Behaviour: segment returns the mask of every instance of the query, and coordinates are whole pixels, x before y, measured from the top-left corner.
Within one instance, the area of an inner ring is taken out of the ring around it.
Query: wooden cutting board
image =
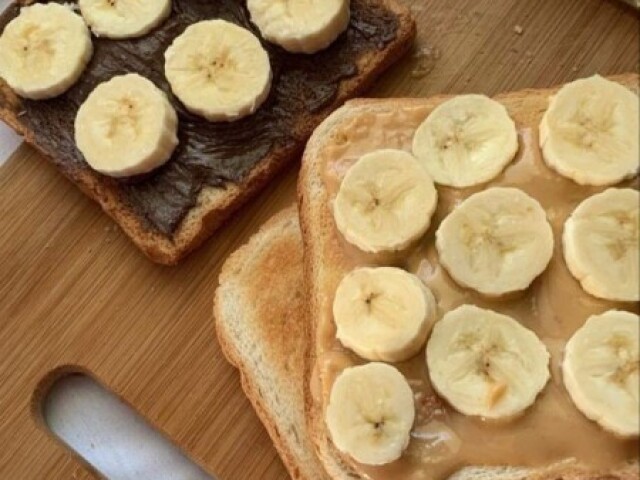
[[[247,239],[266,218],[294,200],[296,166],[278,178],[267,191],[231,221],[200,250],[176,268],[161,267],[146,260],[104,214],[32,149],[23,146],[0,171],[0,446],[0,479],[32,479],[91,478],[93,474],[47,433],[38,408],[49,383],[70,370],[89,373],[122,398],[183,449],[193,459],[221,480],[287,478],[267,435],[240,391],[238,375],[224,360],[216,341],[211,317],[212,297],[220,266],[228,254]],[[610,74],[639,70],[638,13],[621,3],[603,0],[414,0],[412,4],[420,30],[415,52],[389,72],[371,92],[376,96],[426,96],[438,93],[480,92],[488,94],[529,87],[545,87],[595,73]]]

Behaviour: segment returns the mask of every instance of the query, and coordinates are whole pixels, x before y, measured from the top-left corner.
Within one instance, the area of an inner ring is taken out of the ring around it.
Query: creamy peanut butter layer
[[[350,366],[367,363],[337,341],[332,311],[333,295],[341,278],[355,267],[377,265],[397,266],[417,275],[433,293],[438,305],[438,318],[462,304],[472,304],[511,316],[538,336],[551,354],[551,379],[533,405],[515,420],[492,422],[460,414],[436,395],[429,381],[424,350],[408,361],[394,364],[404,375],[413,389],[416,402],[416,418],[408,447],[400,459],[384,466],[356,465],[360,472],[370,479],[404,478],[442,478],[467,465],[546,466],[569,458],[598,470],[613,469],[638,456],[639,440],[621,440],[582,415],[573,403],[563,384],[560,367],[565,343],[589,316],[614,308],[638,313],[638,304],[600,300],[586,293],[570,273],[563,258],[561,237],[564,222],[580,202],[606,188],[581,186],[551,170],[543,161],[538,143],[538,125],[547,106],[547,98],[539,95],[497,97],[507,108],[517,127],[519,147],[516,157],[497,178],[487,184],[461,189],[438,186],[438,205],[427,234],[415,245],[400,253],[383,256],[366,254],[348,243],[333,224],[324,256],[336,271],[319,288],[322,292],[322,310],[317,318],[315,375],[322,375],[322,387],[313,389],[316,400],[326,406],[333,381],[341,371]],[[507,298],[489,299],[454,282],[439,263],[435,245],[435,233],[440,223],[456,205],[474,193],[494,186],[515,187],[527,193],[541,204],[553,229],[555,246],[551,263],[528,289]],[[410,151],[414,132],[442,98],[421,101],[381,104],[345,120],[332,131],[332,139],[318,153],[324,166],[324,183],[331,203],[334,199],[347,170],[364,154],[383,148]],[[638,188],[637,179],[623,182],[615,186]]]

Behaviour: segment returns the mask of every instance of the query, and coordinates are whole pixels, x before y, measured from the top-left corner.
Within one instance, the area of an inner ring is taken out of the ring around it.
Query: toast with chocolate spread
[[[393,0],[352,0],[351,19],[346,31],[327,49],[311,55],[293,54],[265,41],[261,42],[269,54],[273,75],[271,94],[255,114],[231,123],[211,123],[191,113],[173,96],[163,70],[165,49],[189,25],[202,19],[219,18],[232,22],[259,34],[250,21],[245,2],[233,0],[214,2],[174,0],[171,15],[160,26],[141,38],[122,40],[93,37],[93,58],[77,83],[61,96],[47,100],[22,100],[5,83],[0,81],[0,118],[12,127],[116,221],[131,240],[152,260],[164,264],[174,264],[205,241],[226,219],[259,191],[287,164],[297,159],[314,128],[347,99],[360,94],[387,68],[408,50],[415,35],[415,25],[408,9]],[[74,139],[74,120],[79,107],[98,83],[128,72],[135,72],[149,79],[169,96],[179,118],[178,146],[167,163],[155,171],[133,178],[118,179],[103,175],[91,169],[77,148]],[[10,6],[0,17],[0,32],[19,12],[20,6],[34,2],[23,0]]]

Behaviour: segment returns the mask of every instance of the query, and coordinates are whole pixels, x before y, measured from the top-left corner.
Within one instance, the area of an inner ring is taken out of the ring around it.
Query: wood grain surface
[[[0,441],[0,478],[17,480],[91,478],[95,475],[47,433],[40,414],[41,397],[52,380],[68,371],[87,371],[150,420],[152,424],[176,442],[194,460],[222,480],[287,478],[267,435],[240,391],[238,375],[223,359],[215,339],[211,317],[212,295],[220,266],[229,253],[248,238],[267,217],[294,200],[296,167],[285,173],[201,249],[176,268],[161,267],[146,260],[105,215],[31,148],[23,146],[0,171]],[[389,72],[370,93],[375,96],[426,96],[438,93],[480,92],[488,94],[529,87],[545,87],[596,73],[609,74],[639,70],[638,13],[621,3],[604,0],[416,0],[411,2],[420,28],[415,51]]]

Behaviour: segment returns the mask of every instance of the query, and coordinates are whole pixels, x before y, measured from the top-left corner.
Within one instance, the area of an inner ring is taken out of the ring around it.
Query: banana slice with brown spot
[[[463,305],[447,313],[434,327],[426,349],[426,356],[430,379],[436,391],[461,413],[491,419],[509,419],[521,414],[532,405],[550,378],[549,365],[550,356],[545,346],[532,331],[528,330],[511,317],[470,305]]]

